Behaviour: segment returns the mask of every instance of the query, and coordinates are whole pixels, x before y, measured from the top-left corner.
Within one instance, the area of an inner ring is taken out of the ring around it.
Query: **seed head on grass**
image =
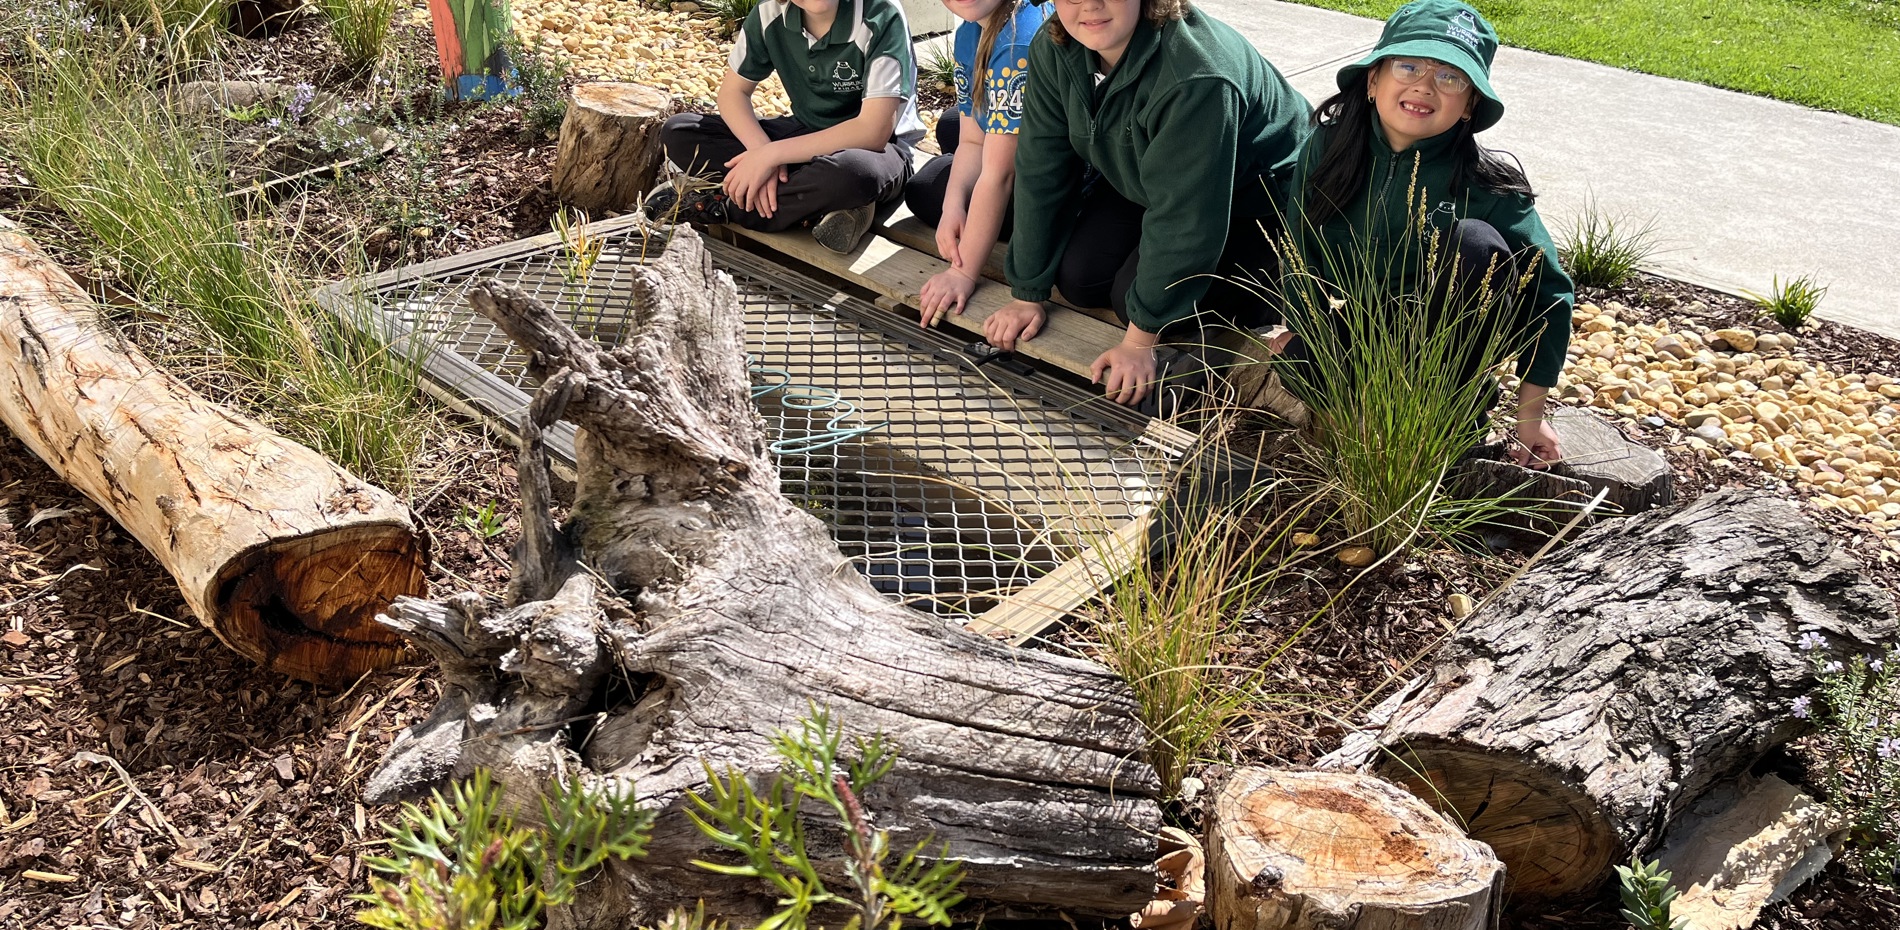
[[[1792,333],[1806,324],[1829,289],[1817,283],[1813,275],[1805,274],[1783,283],[1776,275],[1770,294],[1765,295],[1749,292],[1749,296],[1764,313],[1785,329]]]
[[[1322,245],[1304,255],[1289,241],[1283,279],[1288,325],[1302,337],[1305,361],[1276,360],[1284,382],[1310,409],[1312,423],[1300,435],[1300,453],[1289,463],[1335,494],[1346,533],[1380,553],[1395,551],[1421,539],[1448,543],[1513,506],[1496,500],[1460,500],[1442,487],[1455,465],[1485,437],[1487,425],[1481,418],[1496,396],[1494,370],[1507,358],[1531,349],[1530,332],[1514,332],[1514,305],[1526,281],[1509,281],[1495,294],[1487,284],[1479,293],[1446,297],[1459,273],[1456,255],[1418,220],[1409,241],[1385,244],[1376,254],[1369,243],[1354,243],[1357,259],[1335,255]],[[1416,281],[1414,292],[1395,292],[1393,281]]]
[[[1583,287],[1614,288],[1625,284],[1640,267],[1656,255],[1660,249],[1653,219],[1638,221],[1609,214],[1592,199],[1558,237],[1559,255],[1561,262],[1576,284]]]

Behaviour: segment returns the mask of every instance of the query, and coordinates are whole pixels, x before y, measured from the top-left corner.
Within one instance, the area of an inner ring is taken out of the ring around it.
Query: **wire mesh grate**
[[[787,497],[824,520],[842,550],[883,594],[952,615],[976,615],[1011,591],[1029,583],[1148,508],[1182,449],[1144,431],[1145,423],[1117,407],[1047,376],[977,364],[950,338],[716,241],[706,241],[716,266],[733,277],[746,318],[747,348],[770,441],[864,429],[846,441],[777,457]],[[519,350],[497,327],[468,308],[464,292],[475,282],[498,278],[550,305],[581,334],[611,348],[628,335],[633,271],[660,247],[633,223],[615,219],[589,230],[605,242],[588,275],[573,275],[565,245],[546,236],[454,260],[397,270],[327,292],[331,305],[343,293],[381,314],[383,323],[433,346],[431,378],[510,430],[534,388]],[[845,406],[815,406],[796,394],[808,387],[834,392]],[[551,434],[551,452],[572,462],[572,430]]]

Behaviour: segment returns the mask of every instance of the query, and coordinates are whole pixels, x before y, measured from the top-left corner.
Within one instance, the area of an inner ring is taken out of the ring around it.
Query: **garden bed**
[[[340,692],[264,674],[220,645],[195,621],[152,558],[8,436],[0,439],[0,769],[0,927],[257,927],[278,930],[349,926],[350,895],[366,889],[364,859],[385,849],[381,826],[395,812],[359,803],[364,777],[400,728],[423,717],[438,695],[435,669],[417,664],[370,676]],[[395,56],[411,68],[388,87],[335,69],[333,43],[308,17],[271,40],[232,43],[227,72],[291,87],[302,84],[376,107],[398,134],[395,151],[341,177],[302,181],[253,217],[298,228],[318,242],[340,246],[361,233],[369,264],[382,270],[544,232],[555,207],[548,185],[553,140],[531,120],[532,101],[439,108],[428,100],[432,46],[413,18],[399,29]],[[1287,696],[1225,736],[1237,763],[1306,764],[1335,746],[1346,722],[1408,675],[1451,627],[1450,594],[1483,595],[1519,563],[1434,549],[1375,568],[1303,636],[1293,634],[1357,572],[1322,562],[1240,616],[1219,647],[1223,663],[1266,670],[1265,690]],[[432,590],[501,596],[516,530],[513,451],[463,421],[418,461],[410,498],[433,543]],[[1845,930],[1900,925],[1900,896],[1836,866],[1759,923],[1773,930]],[[1621,425],[1633,439],[1669,454],[1681,499],[1738,484],[1773,495],[1817,493],[1756,461],[1694,451],[1679,428],[1630,416]],[[1741,326],[1773,332],[1735,299],[1658,279],[1588,299],[1628,307],[1628,321],[1693,318],[1704,331]],[[108,291],[117,283],[111,265],[91,260],[70,220],[38,199],[14,163],[0,163],[0,212],[26,219],[67,257],[74,273]],[[1792,356],[1845,372],[1894,374],[1900,346],[1872,335],[1827,324],[1803,334]],[[1900,592],[1900,542],[1867,519],[1834,509],[1815,513],[1886,590]],[[1615,904],[1606,898],[1573,909],[1518,918],[1525,929],[1621,927]],[[156,355],[177,359],[192,349],[170,341],[162,321],[130,329]],[[224,373],[186,372],[208,395],[245,398]],[[1200,802],[1188,799],[1172,813],[1193,826]],[[244,122],[233,136],[262,141],[260,123]],[[123,765],[137,792],[94,755]],[[1204,784],[1219,776],[1211,767],[1194,773]],[[1077,638],[1048,647],[1087,650]]]

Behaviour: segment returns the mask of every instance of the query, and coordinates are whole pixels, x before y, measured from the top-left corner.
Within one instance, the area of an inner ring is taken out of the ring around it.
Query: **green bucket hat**
[[[1366,70],[1386,57],[1411,57],[1435,59],[1465,72],[1480,97],[1472,116],[1473,132],[1491,128],[1503,115],[1504,107],[1489,81],[1489,70],[1499,43],[1494,29],[1474,8],[1456,0],[1416,0],[1399,9],[1386,22],[1377,45],[1363,59],[1338,71],[1337,84],[1342,92],[1363,89]]]

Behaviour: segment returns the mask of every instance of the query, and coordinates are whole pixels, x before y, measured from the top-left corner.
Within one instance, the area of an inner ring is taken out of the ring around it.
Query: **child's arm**
[[[748,150],[727,163],[726,189],[742,209],[753,210],[768,218],[776,211],[776,184],[784,178],[786,166],[806,163],[819,157],[848,149],[882,150],[894,137],[897,120],[905,101],[902,97],[876,97],[865,99],[857,116],[824,130],[770,142]]]
[[[759,82],[748,79],[729,67],[721,82],[717,92],[717,112],[737,139],[750,151],[769,144],[770,140],[761,127],[752,102],[752,96]]]
[[[937,228],[937,243],[940,255],[954,266],[961,265],[960,244],[971,201],[971,195],[982,170],[983,144],[982,131],[974,117],[960,114],[959,144],[952,156],[952,165],[942,208],[942,217]]]
[[[945,312],[962,313],[981,279],[985,263],[1000,234],[1013,192],[1015,175],[1016,133],[980,133],[964,136],[953,164],[950,187],[946,194],[945,215],[939,227],[939,246],[942,250],[944,236],[957,224],[956,237],[944,254],[953,266],[925,283],[922,295],[923,322],[928,326]],[[960,176],[966,164],[976,166],[969,177]],[[975,121],[965,116],[967,129],[973,128]]]

